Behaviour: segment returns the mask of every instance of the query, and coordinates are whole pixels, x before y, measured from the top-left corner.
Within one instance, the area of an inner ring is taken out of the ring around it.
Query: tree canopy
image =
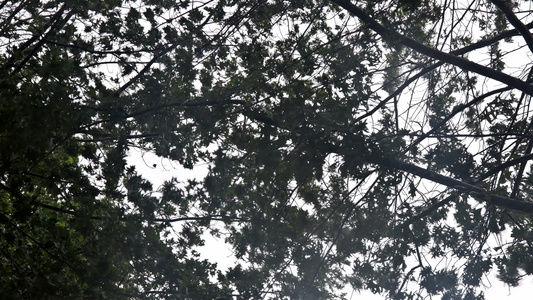
[[[279,0],[111,0],[107,1],[5,0],[0,2],[0,289],[3,298],[16,299],[343,299],[345,289],[366,289],[392,299],[424,299],[435,294],[445,299],[483,299],[485,275],[492,271],[511,287],[533,272],[533,167],[533,130],[532,87],[533,18],[528,1],[500,0],[392,0],[386,1],[308,0],[287,1]],[[176,171],[174,178],[157,187],[126,159],[134,148],[149,152],[192,171],[201,164],[209,166],[206,178],[192,179]],[[232,247],[237,263],[228,269],[220,269],[198,252],[209,235],[221,238]]]

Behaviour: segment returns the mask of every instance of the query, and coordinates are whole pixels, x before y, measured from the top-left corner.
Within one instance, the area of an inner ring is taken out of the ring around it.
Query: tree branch
[[[391,94],[379,103],[373,108],[368,112],[361,116],[356,119],[355,123],[356,123],[371,115],[386,104],[390,100],[401,93],[404,89],[419,78],[444,64],[445,62],[439,61],[421,69],[418,73],[413,76],[409,78],[399,87]],[[493,37],[488,39],[484,39],[477,42],[456,50],[451,51],[451,54],[456,55],[463,55],[467,53],[490,45],[496,42],[506,38],[514,36],[519,35],[519,32],[516,29],[505,31]],[[533,22],[526,25],[527,28],[533,28]],[[506,90],[512,89],[512,87],[503,88]]]
[[[438,130],[456,115],[460,112],[475,104],[488,97],[512,89],[509,87],[505,87],[503,88],[497,89],[479,96],[464,104],[456,106],[449,115],[448,115],[431,129],[428,132],[424,133],[413,142],[409,147],[410,148],[418,144]]]
[[[404,223],[407,225],[413,224],[417,221],[422,219],[430,214],[434,211],[441,207],[448,204],[458,196],[456,192],[448,196],[442,200],[432,205],[425,209],[420,213],[414,216]]]
[[[494,168],[485,173],[475,180],[474,184],[481,182],[490,176],[495,174],[500,171],[514,165],[522,163],[527,161],[533,159],[533,154],[529,154],[522,157],[509,161]],[[444,199],[434,204],[427,208],[423,211],[409,220],[406,224],[411,224],[427,216],[432,212],[445,205],[452,201],[458,195],[455,193],[450,195]]]
[[[134,54],[137,53],[155,53],[153,52],[164,50],[159,48],[151,49],[146,48],[146,49],[131,50],[127,51],[121,50],[111,50],[107,51],[91,49],[86,47],[74,44],[68,44],[50,40],[45,40],[45,43],[63,47],[76,49],[89,53],[93,54],[108,55]]]
[[[533,37],[530,32],[528,28],[521,22],[510,8],[506,5],[504,1],[498,0],[491,0],[491,2],[497,6],[505,15],[507,19],[520,33],[526,42],[531,52],[533,53]]]
[[[443,52],[425,45],[413,39],[403,35],[391,29],[385,27],[379,23],[360,8],[346,0],[329,0],[342,7],[347,11],[358,18],[365,23],[367,27],[373,30],[383,37],[390,38],[401,44],[410,48],[419,53],[443,62],[451,64],[465,70],[470,71],[495,80],[522,91],[527,94],[533,95],[533,86],[528,83],[514,77],[468,60],[448,53]]]
[[[74,14],[70,11],[63,19],[62,16],[63,13],[66,9],[66,5],[63,5],[60,10],[56,13],[50,21],[51,23],[50,29],[46,33],[43,38],[39,40],[36,44],[21,62],[14,68],[13,74],[18,73],[24,66],[39,50],[45,42],[45,41],[51,34],[55,33],[55,30],[63,27],[72,16]]]
[[[166,223],[170,223],[186,221],[213,221],[236,222],[244,222],[248,221],[247,219],[236,217],[221,215],[213,215],[209,216],[188,216],[172,218],[156,218],[152,220],[156,222]],[[58,212],[75,216],[79,216],[80,213],[70,210],[60,208],[47,204],[37,202],[34,204],[39,207]],[[94,220],[110,220],[114,218],[107,216],[89,216],[89,219]],[[122,221],[138,217],[143,217],[140,215],[124,215],[118,219]]]
[[[114,96],[118,97],[119,96],[132,85],[143,75],[150,70],[151,66],[155,63],[163,56],[167,53],[169,52],[177,46],[177,44],[173,44],[154,56],[140,71],[127,82],[118,89],[114,94]]]
[[[407,172],[420,177],[446,186],[463,192],[474,193],[481,195],[486,199],[488,203],[501,207],[527,213],[533,214],[533,202],[527,202],[513,198],[496,195],[482,188],[437,173],[417,166],[415,165],[403,162],[393,159],[383,159],[377,164],[387,167]]]
[[[480,176],[476,182],[480,182],[485,179],[509,167],[533,159],[533,154],[528,154],[521,157],[508,161],[493,168]]]

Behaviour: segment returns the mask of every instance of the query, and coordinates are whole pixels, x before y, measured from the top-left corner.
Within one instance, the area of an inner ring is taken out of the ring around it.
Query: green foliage
[[[473,1],[468,8],[428,0],[356,1],[179,1],[157,0],[131,1],[3,1],[0,9],[0,291],[8,299],[344,299],[343,288],[366,289],[392,299],[420,299],[438,294],[443,299],[483,299],[484,275],[497,268],[501,280],[513,287],[533,272],[532,210],[531,143],[530,76],[526,61],[508,70],[510,53],[527,57],[528,48],[507,49],[502,42],[531,37],[509,27],[510,14],[485,1]],[[128,156],[140,148],[187,170],[207,165],[207,176],[194,180],[176,171],[173,178],[162,183],[139,172]],[[224,270],[198,253],[210,234],[230,244],[237,263]],[[521,10],[521,2],[508,7]]]

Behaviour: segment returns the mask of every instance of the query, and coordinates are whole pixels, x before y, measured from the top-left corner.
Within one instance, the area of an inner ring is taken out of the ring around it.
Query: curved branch
[[[354,123],[356,123],[371,115],[381,108],[389,101],[393,98],[398,95],[408,86],[419,78],[444,64],[445,62],[439,61],[421,69],[418,73],[408,79],[391,94],[381,101],[373,108],[368,112],[357,118]],[[520,34],[517,29],[510,30],[504,31],[497,35],[491,38],[481,40],[477,42],[461,48],[456,50],[449,52],[454,55],[463,55],[470,52],[490,45],[503,39],[515,36]],[[533,28],[533,22],[532,22],[528,24],[527,23],[526,28]],[[505,88],[506,91],[512,88],[510,87]]]
[[[524,39],[528,46],[531,52],[533,53],[533,37],[531,33],[527,27],[521,22],[510,8],[506,5],[504,1],[498,0],[491,0],[491,2],[499,8],[505,15],[507,19],[520,33]]]
[[[360,8],[346,0],[330,0],[337,4],[353,15],[357,17],[366,24],[367,27],[373,30],[380,35],[394,40],[398,43],[408,47],[419,53],[443,62],[451,64],[465,70],[470,71],[495,80],[522,91],[527,94],[533,95],[533,86],[528,83],[514,77],[468,60],[449,53],[443,52],[425,45],[413,39],[403,35],[391,29],[385,27],[379,23]]]
[[[425,209],[420,213],[412,217],[404,223],[406,224],[404,225],[409,225],[414,223],[422,219],[438,209],[438,208],[442,207],[446,205],[452,201],[455,200],[458,195],[455,191],[454,193],[453,193],[442,200],[432,205]]]
[[[488,203],[501,207],[527,213],[533,214],[533,202],[528,202],[513,198],[496,195],[484,189],[447,176],[442,175],[424,168],[418,167],[418,166],[393,159],[383,159],[377,164],[387,167],[407,172],[420,177],[446,186],[453,189],[460,191],[478,194],[484,197],[481,198],[486,199]]]
[[[516,165],[525,162],[529,160],[533,160],[533,154],[528,154],[523,156],[506,162],[495,167],[481,175],[477,180],[477,182],[479,182],[503,170],[514,165]]]
[[[456,115],[464,110],[486,98],[493,95],[501,93],[507,91],[511,89],[510,87],[506,87],[497,89],[479,96],[466,103],[456,106],[449,115],[448,115],[431,129],[428,132],[424,133],[413,142],[409,147],[410,148],[417,145],[425,139],[430,136],[437,131],[450,120]]]

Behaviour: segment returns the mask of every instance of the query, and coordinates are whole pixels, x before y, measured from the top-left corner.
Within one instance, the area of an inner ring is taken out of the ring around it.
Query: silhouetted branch
[[[410,48],[419,53],[443,62],[451,64],[465,70],[473,72],[486,77],[491,78],[533,96],[533,86],[528,83],[514,77],[460,57],[432,48],[382,25],[370,16],[363,10],[350,2],[346,0],[330,0],[342,7],[365,23],[367,27],[373,30],[380,35]]]
[[[412,164],[407,163],[392,159],[384,159],[377,164],[391,168],[404,171],[420,177],[446,186],[463,192],[474,193],[481,195],[488,203],[501,207],[519,211],[526,213],[533,213],[533,202],[526,202],[518,199],[496,195],[486,190],[471,184],[449,177],[437,173],[417,166]]]
[[[505,15],[507,19],[520,33],[523,37],[527,44],[531,52],[533,52],[533,37],[530,32],[528,28],[522,23],[504,1],[498,0],[491,0],[491,2],[497,6]]]
[[[237,217],[221,215],[212,215],[208,216],[189,216],[170,218],[156,218],[152,221],[159,222],[170,223],[188,221],[212,221],[235,222],[244,222],[249,220]],[[75,211],[60,208],[50,205],[42,203],[36,202],[35,204],[40,207],[58,212],[76,216],[82,215]],[[94,220],[110,220],[114,218],[107,216],[90,216],[87,218]],[[140,215],[125,215],[120,217],[119,216],[119,220],[126,220],[134,218],[144,218]]]

